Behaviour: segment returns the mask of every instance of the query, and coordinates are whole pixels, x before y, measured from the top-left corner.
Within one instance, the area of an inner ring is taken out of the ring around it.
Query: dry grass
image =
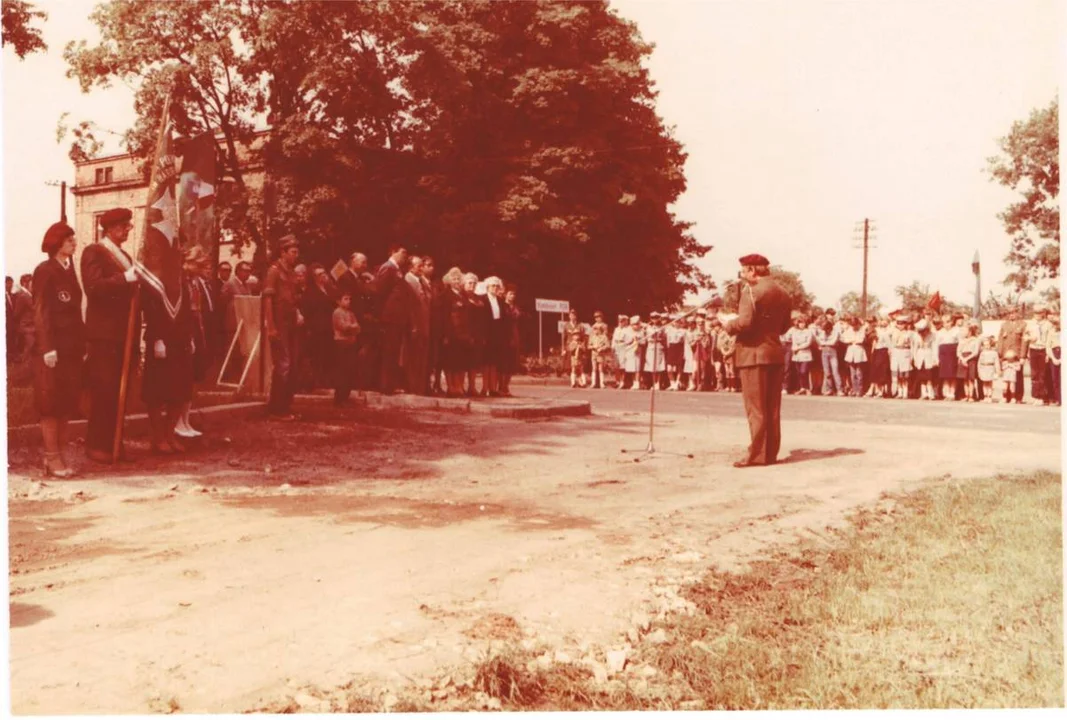
[[[628,676],[598,685],[584,666],[562,665],[531,671],[528,665],[534,654],[514,651],[487,658],[478,665],[468,700],[476,693],[499,699],[504,710],[798,709],[1063,707],[1062,547],[1061,477],[1041,473],[1020,477],[998,477],[961,483],[939,482],[917,493],[887,498],[878,508],[855,512],[847,528],[780,551],[740,575],[710,574],[686,593],[701,611],[693,615],[676,615],[657,625],[667,631],[669,642],[642,646],[636,662],[654,665],[661,673],[647,685]],[[412,702],[411,711],[443,709],[439,705]]]

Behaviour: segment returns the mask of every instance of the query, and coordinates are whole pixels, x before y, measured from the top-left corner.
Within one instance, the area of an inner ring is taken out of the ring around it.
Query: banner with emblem
[[[216,143],[211,133],[203,133],[190,139],[184,144],[177,196],[178,200],[179,232],[182,247],[186,251],[194,246],[200,246],[212,263],[212,277],[216,258],[215,215],[214,211],[216,190]]]
[[[170,115],[168,98],[162,120],[164,124],[151,169],[151,177],[148,196],[146,203],[144,233],[137,260],[138,274],[145,285],[160,297],[169,316],[175,319],[180,309],[182,300],[181,275],[183,260],[183,252],[179,237],[179,220],[175,195],[177,176],[176,159],[173,154],[172,123]]]

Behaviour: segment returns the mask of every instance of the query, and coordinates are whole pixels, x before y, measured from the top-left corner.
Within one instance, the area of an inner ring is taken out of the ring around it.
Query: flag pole
[[[135,332],[139,330],[136,324],[140,302],[141,283],[138,281],[135,285],[129,311],[123,356],[123,363],[119,389],[117,415],[112,454],[113,461],[117,461],[121,451],[130,372],[132,361],[132,351]],[[169,91],[165,102],[161,125],[154,154],[158,155],[168,124],[171,93]],[[146,206],[143,221],[141,244],[142,250],[146,238],[149,221],[148,209]],[[148,190],[150,199],[155,182],[158,163],[153,163]],[[134,260],[134,268],[138,261]]]

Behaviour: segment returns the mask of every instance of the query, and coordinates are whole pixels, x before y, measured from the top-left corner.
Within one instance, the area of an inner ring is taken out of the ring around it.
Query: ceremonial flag
[[[172,319],[177,316],[182,302],[181,274],[183,262],[183,255],[179,240],[179,222],[175,196],[175,187],[177,178],[176,159],[172,152],[172,120],[169,116],[169,97],[164,110],[162,129],[151,169],[151,178],[146,206],[144,232],[137,262],[140,277],[144,284],[160,297],[166,310]]]
[[[930,298],[927,304],[927,308],[935,311],[939,313],[942,301],[939,291],[936,291]]]
[[[216,178],[216,146],[212,133],[203,133],[187,141],[184,146],[178,189],[179,233],[182,251],[186,251],[194,246],[200,246],[211,261],[213,270],[217,254],[214,213]]]

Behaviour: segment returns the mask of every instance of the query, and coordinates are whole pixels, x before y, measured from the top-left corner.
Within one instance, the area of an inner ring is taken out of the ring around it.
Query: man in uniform
[[[279,258],[268,271],[263,291],[263,300],[265,327],[269,339],[273,366],[270,395],[268,403],[268,414],[282,420],[293,420],[296,416],[291,413],[291,406],[294,393],[296,344],[299,328],[303,320],[297,308],[297,282],[295,268],[299,253],[299,245],[294,235],[287,235],[279,241]]]
[[[1019,361],[1015,382],[1015,388],[1014,397],[1005,397],[1006,402],[1022,403],[1024,394],[1024,386],[1023,363],[1028,358],[1025,349],[1026,323],[1021,319],[1018,311],[1014,309],[1009,313],[1008,319],[1001,324],[997,341],[997,353],[1002,360]]]
[[[784,359],[780,337],[791,325],[791,301],[787,293],[770,279],[769,261],[761,255],[753,254],[740,258],[741,269],[739,276],[743,282],[737,318],[724,323],[726,332],[737,337],[735,363],[750,427],[751,441],[747,458],[733,464],[740,468],[776,463],[781,439],[780,414]]]
[[[99,220],[103,235],[100,242],[86,247],[81,258],[81,277],[87,299],[85,330],[88,348],[87,371],[91,396],[86,442],[86,455],[95,462],[113,462],[115,432],[119,417],[126,409],[119,407],[118,400],[131,307],[135,294],[137,275],[132,258],[120,247],[128,238],[132,225],[132,212],[125,208],[115,208],[104,213]],[[132,326],[139,339],[141,325],[140,318],[136,317]],[[138,348],[135,342],[130,367],[134,367]]]
[[[398,244],[392,244],[389,250],[390,256],[378,269],[375,280],[377,297],[379,301],[381,330],[380,383],[380,391],[384,394],[391,394],[395,392],[400,369],[403,342],[411,324],[409,295],[410,289],[404,280],[404,275],[408,257],[406,248]]]

